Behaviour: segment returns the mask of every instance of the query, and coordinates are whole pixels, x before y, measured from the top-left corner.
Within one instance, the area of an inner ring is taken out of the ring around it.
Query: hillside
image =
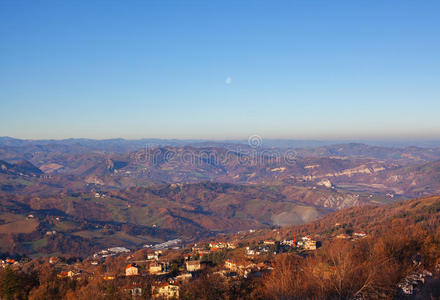
[[[351,235],[355,232],[366,232],[370,237],[378,238],[390,231],[397,230],[404,232],[412,228],[418,228],[430,232],[438,232],[440,221],[440,196],[430,196],[432,197],[417,198],[386,205],[366,205],[358,207],[353,207],[344,209],[330,213],[315,221],[296,226],[288,226],[280,229],[275,232],[268,230],[261,230],[252,234],[247,234],[247,238],[260,240],[270,238],[279,239],[297,237],[307,235],[311,235],[317,239],[323,241],[329,241],[336,238],[339,234],[347,234]]]
[[[26,177],[33,176],[39,176],[43,174],[43,172],[38,168],[28,161],[24,160],[19,160],[18,162],[14,163],[8,163],[4,161],[0,160],[0,173],[11,175],[26,176]]]
[[[138,247],[148,242],[163,241],[168,238],[175,237],[191,240],[221,232],[232,232],[253,228],[263,228],[277,224],[300,224],[317,218],[331,210],[314,204],[324,197],[334,200],[352,199],[358,201],[348,194],[333,193],[328,195],[326,189],[292,188],[284,190],[279,187],[245,186],[205,182],[205,183],[179,185],[175,184],[158,186],[147,188],[130,188],[123,190],[112,190],[95,192],[57,193],[50,195],[28,196],[27,189],[33,190],[32,186],[23,188],[17,197],[4,192],[2,197],[4,206],[0,217],[5,225],[0,236],[14,240],[15,250],[31,254],[35,252],[45,252],[47,248],[34,245],[27,248],[19,241],[28,242],[45,238],[46,232],[54,230],[65,238],[70,237],[81,238],[82,242],[97,246],[113,246],[119,243],[128,246]],[[16,220],[21,220],[34,224],[38,219],[39,225],[35,230],[11,233],[4,228],[10,228]],[[10,245],[3,244],[3,250],[11,250]],[[26,216],[33,215],[33,219],[25,221]]]

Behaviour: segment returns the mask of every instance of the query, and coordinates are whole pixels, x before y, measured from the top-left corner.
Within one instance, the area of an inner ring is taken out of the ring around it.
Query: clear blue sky
[[[364,1],[358,0],[336,1],[164,1],[0,1],[0,135],[24,138],[55,138],[78,137],[101,138],[121,137],[130,138],[152,137],[165,138],[244,138],[255,133],[267,138],[309,138],[318,139],[345,138],[440,138],[440,1]]]

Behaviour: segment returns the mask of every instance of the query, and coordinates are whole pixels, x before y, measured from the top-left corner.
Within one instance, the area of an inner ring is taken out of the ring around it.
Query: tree
[[[18,295],[20,291],[20,286],[21,284],[20,279],[16,272],[9,267],[7,267],[2,273],[0,278],[1,290],[1,295],[7,299],[14,299],[16,295]]]

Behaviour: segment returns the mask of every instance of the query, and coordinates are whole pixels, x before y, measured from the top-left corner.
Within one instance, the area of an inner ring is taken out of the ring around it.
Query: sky
[[[0,0],[0,136],[35,139],[80,137],[101,139],[121,137],[125,138],[238,139],[257,134],[266,138],[319,139],[407,139],[427,139],[440,138],[440,1],[373,1],[350,0],[314,1],[238,1],[44,1]]]

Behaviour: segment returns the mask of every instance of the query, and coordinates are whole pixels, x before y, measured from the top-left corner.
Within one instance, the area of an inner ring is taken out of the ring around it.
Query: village
[[[306,257],[308,252],[316,250],[320,246],[320,242],[313,240],[311,236],[303,236],[297,242],[295,238],[278,241],[270,239],[249,243],[245,243],[236,241],[216,240],[185,245],[181,240],[177,239],[154,245],[145,245],[142,249],[133,251],[124,247],[113,247],[101,250],[83,260],[69,261],[61,257],[53,256],[46,259],[48,264],[56,271],[58,280],[84,280],[97,279],[107,281],[118,281],[125,293],[135,298],[148,293],[154,298],[163,299],[170,299],[179,298],[179,290],[181,285],[198,277],[204,273],[212,273],[229,280],[245,278],[259,277],[272,270],[272,258],[280,253],[295,252]],[[19,261],[9,258],[1,261],[1,267],[7,267],[20,268],[23,264],[28,263],[29,259]],[[116,268],[108,268],[109,264],[117,266]],[[146,288],[145,281],[151,284]]]
[[[273,238],[280,235],[278,229],[272,229],[272,237],[260,240],[250,239],[241,239],[248,234],[262,234],[252,229],[245,232],[239,232],[235,235],[220,235],[215,239],[207,240],[194,243],[186,243],[179,239],[170,240],[162,243],[148,244],[139,249],[133,250],[120,246],[103,249],[84,259],[72,257],[68,258],[59,256],[41,257],[33,260],[27,257],[1,257],[0,262],[0,268],[15,270],[20,270],[37,261],[41,267],[45,266],[52,270],[58,281],[83,284],[92,281],[114,284],[125,299],[181,299],[181,292],[191,283],[203,277],[209,280],[223,279],[232,286],[241,282],[267,277],[274,271],[276,257],[281,254],[291,254],[297,257],[305,258],[321,248],[322,243],[319,238],[323,238],[327,246],[338,241],[350,242],[355,243],[360,240],[367,238],[368,234],[362,231],[355,231],[347,230],[328,236],[314,235],[293,236],[289,239]],[[424,270],[409,274],[398,283],[399,292],[403,295],[411,295],[433,276],[431,272]],[[416,257],[412,263],[420,265],[420,259]],[[341,228],[341,224],[335,223],[334,228]]]
[[[63,257],[54,256],[38,259],[47,264],[56,272],[56,277],[60,280],[96,280],[108,282],[114,281],[123,291],[127,295],[133,298],[148,295],[153,298],[160,299],[172,299],[179,298],[179,292],[182,285],[198,278],[204,274],[211,274],[232,282],[238,280],[258,278],[273,271],[273,261],[276,256],[283,253],[291,253],[301,257],[306,257],[321,247],[320,236],[304,235],[299,237],[281,238],[279,229],[275,228],[271,232],[272,236],[265,239],[249,238],[254,236],[258,237],[261,232],[253,229],[238,232],[234,235],[218,235],[217,238],[193,243],[186,243],[180,239],[175,239],[160,243],[144,245],[141,249],[131,249],[121,246],[117,246],[100,250],[85,259],[73,258],[67,259]],[[8,267],[19,269],[32,260],[26,257],[18,259],[6,258],[0,261],[0,265],[4,268]],[[331,236],[330,240],[336,240],[341,239],[355,241],[367,237],[366,232],[346,232]],[[340,224],[336,223],[334,228],[340,228]]]

